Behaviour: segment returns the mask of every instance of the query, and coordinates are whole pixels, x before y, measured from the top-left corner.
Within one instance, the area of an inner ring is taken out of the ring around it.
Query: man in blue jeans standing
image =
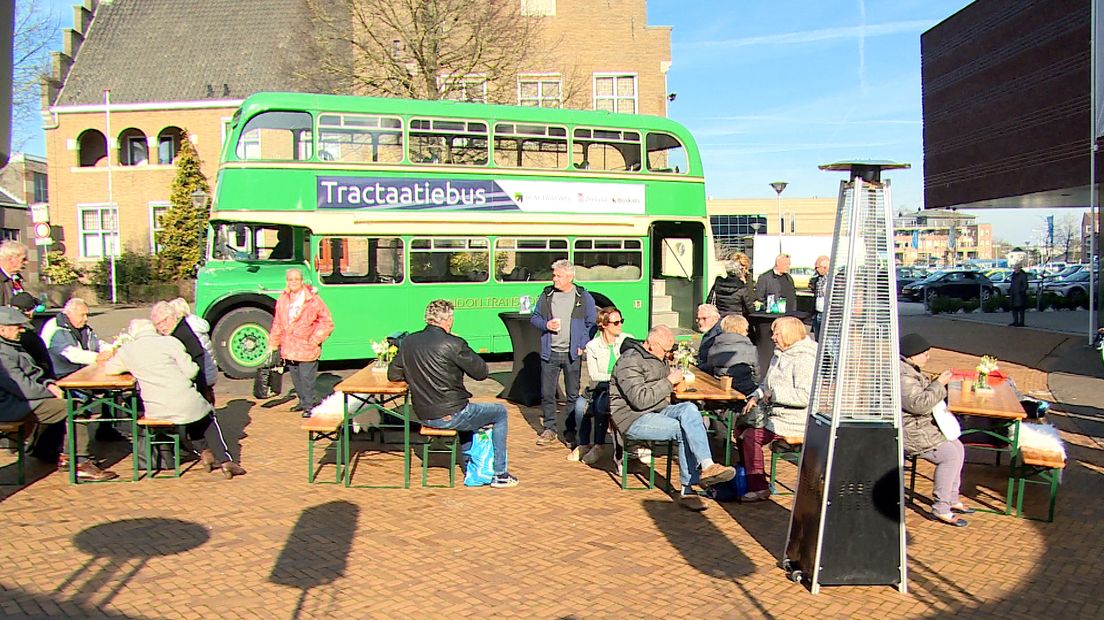
[[[673,388],[682,378],[682,371],[668,367],[667,359],[675,345],[674,335],[667,326],[657,326],[652,329],[643,343],[628,339],[622,345],[622,354],[614,366],[610,383],[610,398],[611,416],[617,428],[627,440],[677,441],[681,489],[679,504],[692,511],[705,511],[706,506],[692,488],[695,483],[704,488],[729,481],[735,476],[735,469],[713,462],[701,413],[693,402],[670,404]]]
[[[470,347],[465,340],[450,333],[454,320],[454,305],[447,300],[434,300],[427,305],[425,313],[426,328],[402,339],[399,350],[388,369],[388,379],[392,381],[407,381],[414,413],[422,424],[433,428],[463,431],[475,431],[492,424],[492,442],[494,453],[494,477],[490,486],[497,488],[506,488],[519,485],[517,478],[509,474],[507,468],[507,436],[508,418],[505,406],[497,403],[470,403],[471,393],[464,388],[464,375],[480,381],[488,377],[487,365]]]
[[[575,418],[573,411],[579,392],[581,365],[581,356],[596,327],[596,305],[592,296],[582,287],[574,284],[575,267],[569,260],[557,260],[552,264],[553,283],[541,292],[531,318],[531,324],[541,331],[541,403],[543,415],[543,430],[535,441],[538,446],[554,445],[557,439],[556,426],[556,394],[560,373],[563,372],[568,409],[566,417],[565,441],[573,447],[576,439]]]

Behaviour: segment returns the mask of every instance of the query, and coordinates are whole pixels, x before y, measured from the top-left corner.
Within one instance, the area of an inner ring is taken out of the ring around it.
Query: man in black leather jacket
[[[475,431],[487,425],[494,425],[491,436],[494,454],[494,477],[490,486],[497,488],[515,487],[519,481],[507,471],[507,434],[508,418],[505,406],[498,403],[470,403],[471,393],[464,388],[464,375],[480,381],[488,377],[487,365],[470,347],[465,340],[451,333],[454,317],[454,305],[446,300],[434,300],[428,304],[425,313],[426,328],[403,338],[398,352],[388,368],[388,379],[392,381],[404,381],[408,384],[414,413],[425,427],[463,431]]]

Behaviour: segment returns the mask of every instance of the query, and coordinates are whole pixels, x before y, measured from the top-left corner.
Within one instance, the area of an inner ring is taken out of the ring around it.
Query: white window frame
[[[118,219],[119,215],[118,205],[110,203],[86,203],[77,205],[77,221],[79,256],[83,259],[101,259],[110,255],[105,249],[105,240],[113,237],[114,244],[111,250],[116,257],[120,256],[119,237],[120,223]],[[102,223],[102,212],[106,210],[113,210],[115,214],[115,231],[101,229],[86,230],[84,226],[84,212],[94,210],[101,213],[100,218]],[[99,235],[101,254],[88,254],[86,244],[86,235]]]
[[[148,203],[149,213],[149,231],[150,250],[151,254],[155,255],[159,252],[159,248],[156,242],[156,233],[164,229],[158,224],[157,211],[163,208],[166,213],[171,207],[171,201],[151,201]]]
[[[634,108],[630,113],[639,113],[639,87],[638,74],[634,72],[608,72],[604,73],[593,73],[592,86],[593,109],[600,110],[598,102],[608,100],[613,102],[613,111],[620,113],[618,101],[631,99]],[[629,79],[633,82],[633,94],[631,98],[617,95],[617,88],[618,80]],[[613,95],[598,96],[597,84],[599,79],[608,79],[613,78]]]
[[[548,107],[563,108],[563,83],[561,73],[546,73],[544,74],[524,74],[518,76],[517,95],[518,105],[524,106],[533,105],[533,107]],[[537,85],[537,97],[522,97],[522,84],[534,81]],[[559,94],[554,97],[544,95],[544,83],[557,82]],[[553,106],[545,105],[546,102],[554,102]]]
[[[460,86],[460,91],[454,91],[447,96],[446,99],[455,101],[481,103],[487,103],[487,79],[485,75],[479,74],[468,74],[460,76],[439,76],[438,81],[439,87],[451,84]],[[472,98],[468,96],[469,92],[473,87],[477,87],[483,92],[479,98]],[[456,94],[461,94],[461,98],[456,98]]]
[[[143,134],[141,137],[134,135],[124,137],[124,148],[126,156],[126,163],[120,162],[123,166],[142,166],[150,164],[149,142],[148,137]],[[135,162],[135,146],[140,143],[144,148],[144,160]]]
[[[520,0],[520,14],[527,17],[535,17],[556,16],[556,0]]]

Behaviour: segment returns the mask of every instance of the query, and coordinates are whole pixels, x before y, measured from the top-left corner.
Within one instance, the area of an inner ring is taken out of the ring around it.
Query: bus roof
[[[276,110],[299,110],[323,112],[358,112],[401,115],[453,116],[480,119],[604,126],[632,129],[667,131],[688,138],[691,134],[684,126],[668,118],[653,115],[623,114],[602,111],[460,102],[448,100],[423,100],[301,93],[263,92],[253,94],[244,100],[240,108],[243,117],[249,118],[263,111]]]

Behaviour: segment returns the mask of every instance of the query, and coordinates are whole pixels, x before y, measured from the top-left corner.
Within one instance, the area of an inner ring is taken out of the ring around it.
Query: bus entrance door
[[[704,297],[705,238],[704,229],[700,223],[688,222],[657,222],[652,225],[651,244],[651,296],[650,325],[668,325],[678,336],[694,334],[694,319],[697,306]]]

